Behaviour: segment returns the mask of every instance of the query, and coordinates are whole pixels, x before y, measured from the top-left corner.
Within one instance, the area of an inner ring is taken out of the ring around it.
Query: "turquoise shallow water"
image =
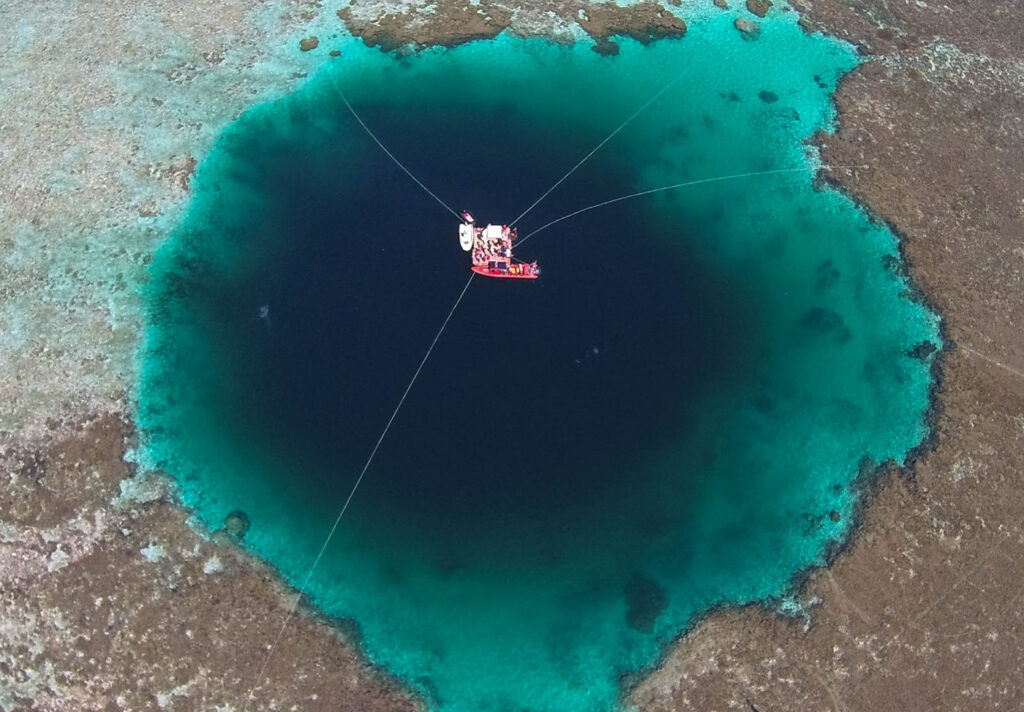
[[[429,363],[311,582],[309,595],[323,611],[355,621],[368,657],[407,682],[438,710],[595,710],[615,707],[622,678],[651,665],[672,639],[712,606],[776,598],[846,532],[858,495],[850,486],[864,466],[903,459],[925,437],[931,363],[908,353],[922,342],[939,344],[935,317],[909,294],[892,234],[837,192],[815,189],[804,140],[834,118],[827,96],[856,60],[847,47],[805,33],[785,17],[765,22],[759,41],[744,41],[727,17],[694,25],[684,39],[645,46],[627,41],[614,59],[588,49],[507,38],[395,59],[354,42],[293,97],[253,109],[228,130],[197,174],[190,214],[155,260],[138,412],[149,458],[177,478],[185,501],[211,529],[239,508],[253,521],[245,545],[300,583],[391,409],[467,275],[452,219],[383,158],[345,111],[331,82],[337,82],[388,145],[442,197],[493,222],[509,221],[621,121],[681,71],[684,77],[523,222],[523,233],[575,208],[632,191],[701,178],[802,166],[803,172],[694,186],[596,210],[537,235],[521,252],[545,268],[539,284],[475,283]]]

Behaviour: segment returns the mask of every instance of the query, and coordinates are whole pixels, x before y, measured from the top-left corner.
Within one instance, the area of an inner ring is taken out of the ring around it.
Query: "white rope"
[[[436,201],[462,222],[463,217],[440,198],[423,183],[403,164],[399,161],[371,130],[355,110],[332,77],[332,84],[349,110],[364,130],[389,158],[403,171],[420,187]]]
[[[618,197],[585,207],[562,216],[534,230],[517,242],[517,247],[521,245],[534,235],[558,223],[588,211],[604,206],[634,198],[679,188],[701,184],[725,181],[750,177],[805,171],[804,167],[798,168],[776,169],[694,180],[642,191]],[[866,166],[835,166],[834,168],[866,168]]]
[[[666,85],[624,121],[618,127],[587,154],[562,177],[555,183],[520,215],[510,223],[509,227],[513,226],[542,201],[563,182],[568,178],[593,155],[632,121],[637,116],[645,110],[685,75],[681,74]]]
[[[434,348],[468,289],[476,273],[471,273],[459,296],[453,305],[422,359],[390,417],[347,497],[297,593],[277,635],[261,666],[255,682],[249,693],[242,710],[246,711],[260,685],[274,652],[285,632],[311,579],[365,475],[397,415]]]

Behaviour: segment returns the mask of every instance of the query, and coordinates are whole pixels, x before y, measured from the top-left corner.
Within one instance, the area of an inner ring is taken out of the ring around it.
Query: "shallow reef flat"
[[[0,215],[0,281],[2,285],[0,359],[6,367],[0,380],[0,431],[7,440],[39,437],[83,413],[129,413],[137,337],[141,324],[140,290],[150,258],[186,202],[192,171],[224,126],[253,102],[283,94],[314,64],[288,39],[308,22],[296,8],[272,10],[257,4],[208,2],[190,4],[187,12],[174,2],[131,8],[112,1],[62,6],[13,1],[0,8],[3,37],[0,118],[2,125],[0,188],[4,207]]]
[[[184,208],[191,171],[226,124],[253,103],[283,95],[326,59],[339,8],[297,3],[288,5],[148,3],[143,9],[107,2],[62,6],[13,1],[0,9],[4,37],[0,89],[0,315],[4,369],[0,389],[3,471],[9,482],[2,495],[0,705],[10,709],[238,709],[249,684],[243,677],[262,657],[289,602],[275,577],[218,538],[207,542],[189,528],[172,491],[134,488],[132,396],[146,265]],[[908,471],[883,475],[862,514],[858,534],[830,568],[812,575],[800,591],[808,619],[788,619],[754,608],[713,614],[681,642],[629,698],[640,710],[836,708],[986,710],[1021,706],[1015,641],[1024,629],[1017,600],[1022,552],[1020,485],[1024,411],[1020,233],[1024,167],[1020,156],[1024,30],[1015,3],[992,0],[951,11],[935,5],[800,0],[803,24],[852,41],[870,60],[840,86],[838,135],[822,139],[826,163],[871,165],[855,175],[836,171],[833,179],[898,229],[916,283],[944,316],[950,349],[943,355],[934,440]],[[401,709],[415,707],[351,655],[351,645],[314,616],[296,621],[293,644],[270,668],[260,703],[309,709]],[[575,37],[580,5],[537,3],[496,20]],[[710,2],[688,4],[676,14],[724,12]],[[409,7],[362,7],[363,21]],[[303,53],[298,42],[316,35],[318,47]],[[759,20],[735,4],[747,23]],[[411,23],[428,9],[407,12]],[[167,651],[181,651],[168,668]]]

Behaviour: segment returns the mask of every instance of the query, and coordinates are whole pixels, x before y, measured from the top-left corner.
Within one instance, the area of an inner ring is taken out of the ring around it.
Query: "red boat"
[[[526,263],[517,261],[512,255],[512,245],[517,235],[516,229],[503,225],[476,226],[473,216],[467,212],[463,212],[464,223],[459,226],[459,238],[462,249],[472,254],[472,271],[483,276],[506,279],[538,279],[540,272],[536,262]]]

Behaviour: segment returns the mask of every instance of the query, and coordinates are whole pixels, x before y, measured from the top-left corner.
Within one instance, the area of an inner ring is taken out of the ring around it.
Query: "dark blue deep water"
[[[335,91],[339,85],[388,147],[455,209],[469,208],[481,222],[509,222],[669,79],[689,74],[520,222],[520,235],[576,208],[649,187],[718,176],[797,167],[800,171],[704,184],[596,209],[535,235],[518,256],[541,262],[543,278],[533,283],[475,279],[414,387],[312,580],[309,595],[324,611],[356,622],[367,654],[444,710],[595,710],[615,706],[621,676],[653,664],[664,645],[712,605],[783,597],[794,574],[821,562],[826,546],[845,535],[858,493],[850,486],[864,465],[903,458],[924,436],[931,366],[908,352],[921,341],[937,341],[934,316],[912,298],[898,266],[895,237],[840,195],[815,188],[803,139],[832,120],[828,94],[854,60],[845,48],[782,20],[767,22],[758,42],[744,42],[726,20],[698,24],[684,40],[645,46],[626,42],[613,60],[579,47],[507,39],[398,59],[353,44],[294,96],[252,110],[226,132],[197,175],[193,207],[154,263],[139,412],[149,458],[179,480],[183,498],[212,529],[241,509],[253,523],[245,544],[299,583],[416,367],[468,276],[468,257],[457,246],[456,219],[413,184],[361,131]]]

